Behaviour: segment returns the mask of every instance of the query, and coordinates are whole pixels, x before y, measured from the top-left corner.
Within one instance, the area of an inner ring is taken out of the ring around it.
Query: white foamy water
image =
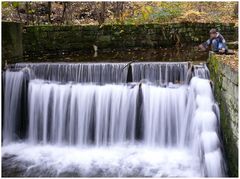
[[[18,72],[11,72],[7,70],[5,73],[5,79],[4,84],[5,88],[3,89],[5,94],[4,99],[4,108],[5,110],[4,115],[3,132],[4,138],[3,142],[9,142],[14,140],[19,137],[14,133],[18,130],[17,125],[21,122],[17,120],[21,118],[21,103],[23,99],[22,100],[23,82],[23,77],[24,73],[22,71]]]
[[[4,171],[11,173],[4,175],[9,176],[12,172],[19,171],[15,176],[142,176],[156,176],[163,177],[180,176],[184,177],[207,176],[225,176],[225,167],[219,135],[219,111],[215,102],[209,80],[196,77],[191,78],[190,85],[169,83],[173,79],[185,79],[186,65],[181,66],[175,64],[167,66],[174,71],[175,77],[168,78],[167,72],[164,77],[167,87],[162,87],[145,83],[132,83],[124,84],[114,78],[113,83],[100,85],[92,83],[79,83],[65,82],[64,74],[43,73],[48,68],[74,74],[69,76],[72,79],[82,79],[82,75],[76,76],[75,70],[82,65],[70,66],[66,64],[52,67],[46,64],[33,66],[42,78],[55,78],[54,82],[30,78],[27,91],[24,87],[25,78],[23,71],[6,73],[5,84],[4,129],[3,138],[4,144],[2,152]],[[151,73],[148,68],[155,68],[153,64],[149,66],[145,65],[135,65],[133,74],[137,75],[136,69],[141,67],[149,70],[138,79],[146,78],[151,82],[156,75]],[[104,74],[101,83],[109,80],[108,75],[115,71],[120,71],[119,65],[110,65],[109,73]],[[194,75],[199,76],[206,75],[207,70],[201,69]],[[27,98],[27,103],[18,103],[24,94]],[[18,118],[19,111],[27,113],[27,117]],[[99,75],[88,72],[88,76],[91,80]],[[164,72],[166,66],[156,65],[156,69],[163,69],[159,72]],[[22,110],[14,111],[14,106],[18,106]],[[184,73],[177,71],[184,67]],[[94,68],[91,64],[89,69]],[[13,111],[13,115],[8,115]],[[98,68],[103,67],[99,64]]]
[[[34,171],[39,168],[43,169],[41,175],[43,176],[47,173],[51,176],[63,176],[66,172],[73,173],[78,176],[114,176],[118,177],[125,176],[140,176],[163,177],[181,177],[201,176],[200,163],[199,159],[191,153],[188,149],[174,148],[159,148],[145,147],[142,145],[131,145],[127,146],[121,145],[117,145],[109,147],[70,147],[64,146],[42,145],[31,145],[25,143],[13,144],[2,147],[2,155],[10,154],[11,155],[16,155],[13,161],[18,161],[25,162],[23,176],[33,176],[35,175]]]
[[[194,136],[193,146],[195,146],[196,153],[198,153],[201,157],[203,161],[204,165],[204,172],[206,176],[211,177],[220,177],[225,175],[225,165],[221,150],[221,146],[218,133],[219,123],[218,118],[219,114],[214,114],[214,106],[216,105],[213,99],[213,96],[209,80],[205,79],[200,79],[197,77],[193,77],[191,81],[190,85],[192,89],[196,95],[196,101],[197,105],[195,106],[195,110],[193,118],[192,132]]]

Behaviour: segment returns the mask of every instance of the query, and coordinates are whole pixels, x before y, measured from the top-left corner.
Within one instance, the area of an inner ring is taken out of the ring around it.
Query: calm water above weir
[[[208,52],[200,52],[195,49],[194,46],[186,46],[179,48],[173,48],[151,49],[138,49],[118,51],[103,51],[99,50],[95,54],[94,51],[86,53],[82,52],[71,54],[67,54],[63,52],[61,54],[55,53],[57,54],[47,54],[39,56],[25,56],[23,61],[28,62],[85,62],[119,62],[140,61],[138,62],[145,61],[157,61],[155,62],[164,61],[180,62],[187,61],[205,61],[208,57]],[[15,63],[18,61],[11,61],[10,59],[9,63]]]
[[[14,65],[4,73],[4,110],[2,160],[3,176],[109,176],[140,176],[172,177],[177,176],[187,177],[204,176],[225,176],[225,164],[222,154],[222,149],[219,136],[219,111],[214,99],[209,78],[209,72],[205,64],[194,65],[191,69],[188,62],[137,62],[129,64],[124,63],[19,63]]]

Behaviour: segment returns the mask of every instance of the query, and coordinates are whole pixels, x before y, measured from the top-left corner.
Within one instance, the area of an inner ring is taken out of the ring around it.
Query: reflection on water
[[[69,62],[87,62],[85,61],[92,62],[113,62],[144,61],[205,61],[208,57],[208,52],[198,52],[194,46],[187,46],[179,49],[175,47],[171,48],[151,49],[139,49],[129,50],[129,49],[117,51],[100,51],[96,54],[94,51],[86,53],[80,52],[69,54],[65,54],[64,52],[53,54],[47,54],[39,56],[25,56],[23,61],[28,62],[62,62],[60,61]],[[18,61],[13,61],[8,63],[14,63]]]

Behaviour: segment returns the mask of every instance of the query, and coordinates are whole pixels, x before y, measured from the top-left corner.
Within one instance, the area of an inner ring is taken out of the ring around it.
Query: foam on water
[[[217,117],[220,115],[214,113],[214,106],[216,105],[213,100],[213,96],[209,80],[204,79],[200,79],[197,77],[193,77],[190,84],[197,97],[196,98],[197,106],[196,104],[193,120],[197,122],[193,124],[193,128],[195,137],[194,146],[198,146],[194,149],[198,151],[199,155],[203,157],[204,165],[205,175],[211,177],[220,177],[225,175],[225,165],[221,151],[221,146],[218,131],[219,125]],[[214,163],[213,158],[216,158],[216,161]]]
[[[135,81],[142,81],[138,83],[124,83],[126,75],[115,78],[116,73],[122,68],[123,64],[83,65],[64,64],[60,65],[54,64],[52,68],[51,64],[17,64],[24,69],[29,68],[18,72],[7,71],[5,75],[4,102],[3,141],[2,154],[4,171],[21,171],[18,175],[27,176],[139,176],[213,176],[217,177],[225,176],[225,167],[219,135],[220,116],[218,107],[214,100],[211,86],[208,79],[202,79],[196,76],[206,76],[207,70],[203,67],[193,75],[189,85],[186,81],[186,64],[178,64],[166,64],[135,64],[133,74],[138,75],[137,68],[147,68],[146,73],[140,74],[140,78],[134,76]],[[76,75],[79,68],[89,69],[88,79],[82,83],[75,83],[79,80],[85,79],[83,74]],[[31,76],[27,88],[24,88],[25,73]],[[165,87],[156,86],[157,83],[149,84],[149,82],[161,80]],[[19,117],[20,111],[26,111],[28,115]],[[25,103],[20,103],[24,95],[29,100]],[[104,71],[97,73],[92,72],[95,67]],[[166,66],[168,70],[163,79],[158,73],[166,72]],[[175,84],[180,79],[186,82],[182,84]],[[153,75],[150,69],[155,69]],[[169,76],[169,70],[174,73]],[[115,77],[110,79],[109,74]],[[58,70],[57,74],[51,73]],[[182,67],[184,71],[179,71]],[[66,79],[64,74],[68,74]],[[38,79],[48,79],[48,81]],[[147,79],[144,83],[142,79]]]
[[[124,177],[131,176],[168,177],[181,177],[201,176],[200,169],[200,163],[198,157],[194,156],[189,149],[145,147],[141,145],[140,146],[134,145],[127,146],[121,145],[117,145],[109,147],[80,147],[59,146],[47,145],[31,145],[24,143],[17,144],[13,144],[2,147],[2,155],[17,155],[14,158],[15,164],[19,161],[26,164],[21,168],[26,168],[21,172],[22,176],[36,176],[36,169],[42,169],[40,177],[46,175],[49,176],[63,176],[68,173],[72,173],[76,176],[113,176]]]

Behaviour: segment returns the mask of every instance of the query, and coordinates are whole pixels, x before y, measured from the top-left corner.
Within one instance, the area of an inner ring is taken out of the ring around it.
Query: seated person
[[[227,53],[227,49],[226,42],[223,36],[218,32],[217,31],[216,29],[211,29],[209,33],[210,35],[210,39],[209,39],[205,42],[199,45],[199,49],[202,51],[206,51],[210,46],[212,50],[212,51],[220,53]]]

